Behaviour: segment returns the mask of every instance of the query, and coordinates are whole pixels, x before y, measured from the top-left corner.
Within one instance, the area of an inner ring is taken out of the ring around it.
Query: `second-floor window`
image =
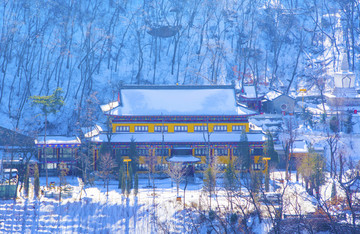
[[[206,126],[194,126],[194,131],[197,132],[207,132],[208,131],[208,127]]]
[[[226,149],[216,149],[216,151],[215,155],[219,156],[223,156],[228,154],[228,150]]]
[[[155,126],[154,129],[155,132],[168,132],[168,126]]]
[[[232,131],[242,131],[244,128],[244,126],[237,125],[233,125],[232,127]]]
[[[148,132],[148,126],[135,126],[135,132]]]
[[[215,131],[227,131],[227,126],[225,125],[215,125],[213,129]]]
[[[194,153],[195,153],[196,156],[203,156],[208,154],[208,150],[205,148],[196,148]]]
[[[188,127],[186,126],[174,126],[174,131],[177,132],[187,132],[188,131]]]
[[[143,156],[148,156],[149,154],[149,150],[147,149],[137,149],[138,155]]]
[[[116,132],[129,132],[130,131],[130,127],[128,126],[116,126]]]

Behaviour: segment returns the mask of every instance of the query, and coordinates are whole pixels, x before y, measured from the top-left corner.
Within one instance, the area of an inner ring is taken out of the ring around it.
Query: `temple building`
[[[95,170],[98,165],[99,154],[101,146],[106,143],[110,144],[116,157],[123,158],[129,157],[131,140],[135,142],[139,160],[139,171],[161,171],[166,170],[169,163],[175,162],[190,165],[194,172],[204,171],[208,155],[214,156],[219,169],[224,169],[229,160],[233,160],[237,152],[242,131],[246,131],[252,158],[252,168],[256,170],[264,170],[268,162],[262,159],[265,136],[262,132],[250,133],[248,118],[256,114],[256,112],[237,105],[235,91],[233,86],[125,86],[120,91],[118,101],[100,106],[109,121],[110,130],[103,132],[89,138],[95,146]]]

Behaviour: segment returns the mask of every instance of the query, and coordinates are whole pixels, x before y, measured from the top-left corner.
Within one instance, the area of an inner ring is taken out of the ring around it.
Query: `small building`
[[[295,170],[295,164],[296,162],[300,162],[302,158],[308,155],[309,151],[308,145],[306,141],[304,140],[296,140],[293,142],[290,167],[291,170]],[[285,168],[285,153],[284,149],[282,145],[275,145],[275,149],[278,153],[279,154],[280,162],[279,167],[281,168]],[[323,147],[319,147],[315,145],[316,146],[313,146],[315,153],[322,155],[324,155],[324,149]]]
[[[242,104],[245,104],[248,108],[256,111],[261,112],[261,102],[264,97],[265,96],[261,94],[259,95],[256,91],[256,87],[253,85],[244,85],[241,89],[237,91],[238,102]]]
[[[41,174],[45,173],[46,165],[48,170],[48,175],[57,176],[61,165],[63,167],[69,169],[69,174],[76,174],[78,151],[81,145],[81,140],[77,137],[55,136],[46,136],[46,143],[44,143],[44,136],[40,136],[34,141],[38,149],[38,158],[40,165],[39,169]]]
[[[272,114],[293,114],[295,110],[296,100],[293,98],[280,92],[276,91],[269,91],[264,97],[264,99],[262,103],[264,112]]]
[[[32,156],[35,155],[35,148],[34,139],[30,137],[20,133],[1,127],[0,128],[0,136],[1,134],[0,143],[0,169],[2,168],[6,169],[7,168],[15,168],[20,170],[22,164],[24,159],[31,159]]]

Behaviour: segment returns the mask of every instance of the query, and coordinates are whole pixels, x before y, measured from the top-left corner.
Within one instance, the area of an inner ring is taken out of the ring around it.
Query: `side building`
[[[77,166],[78,153],[81,143],[80,139],[77,137],[55,136],[46,136],[46,143],[43,138],[45,137],[41,136],[35,139],[35,144],[38,149],[38,157],[40,173],[42,175],[44,175],[47,166],[49,176],[57,176],[59,169],[68,169],[70,176],[77,173],[78,164]]]
[[[94,169],[98,166],[100,147],[105,144],[110,144],[118,161],[129,157],[130,142],[134,139],[139,157],[139,171],[161,171],[166,170],[169,162],[181,162],[192,166],[194,171],[204,171],[208,156],[215,156],[219,168],[224,169],[229,160],[234,160],[238,154],[240,137],[243,129],[247,134],[252,162],[252,170],[265,170],[268,161],[262,159],[265,137],[264,133],[250,133],[248,118],[257,113],[237,105],[234,87],[230,86],[128,86],[122,88],[117,101],[101,107],[109,122],[110,130],[91,137],[91,142],[95,145],[94,156],[95,160]]]

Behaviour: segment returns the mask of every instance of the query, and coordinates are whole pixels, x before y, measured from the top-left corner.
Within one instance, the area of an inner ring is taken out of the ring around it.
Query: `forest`
[[[116,99],[121,86],[128,84],[140,85],[185,84],[230,84],[236,82],[243,84],[254,84],[259,92],[275,89],[287,94],[296,91],[299,86],[310,87],[314,85],[323,90],[331,83],[327,71],[334,71],[338,64],[341,52],[347,54],[350,71],[358,72],[359,40],[359,3],[354,0],[178,0],[136,0],[132,1],[122,0],[47,0],[3,0],[0,5],[0,105],[0,118],[5,126],[11,129],[24,129],[26,132],[43,127],[37,114],[41,112],[32,106],[30,97],[36,95],[50,95],[59,86],[63,91],[65,105],[57,116],[49,116],[49,132],[54,131],[58,134],[72,134],[77,127],[85,124],[82,117],[90,100],[96,99],[96,103],[105,103]]]

